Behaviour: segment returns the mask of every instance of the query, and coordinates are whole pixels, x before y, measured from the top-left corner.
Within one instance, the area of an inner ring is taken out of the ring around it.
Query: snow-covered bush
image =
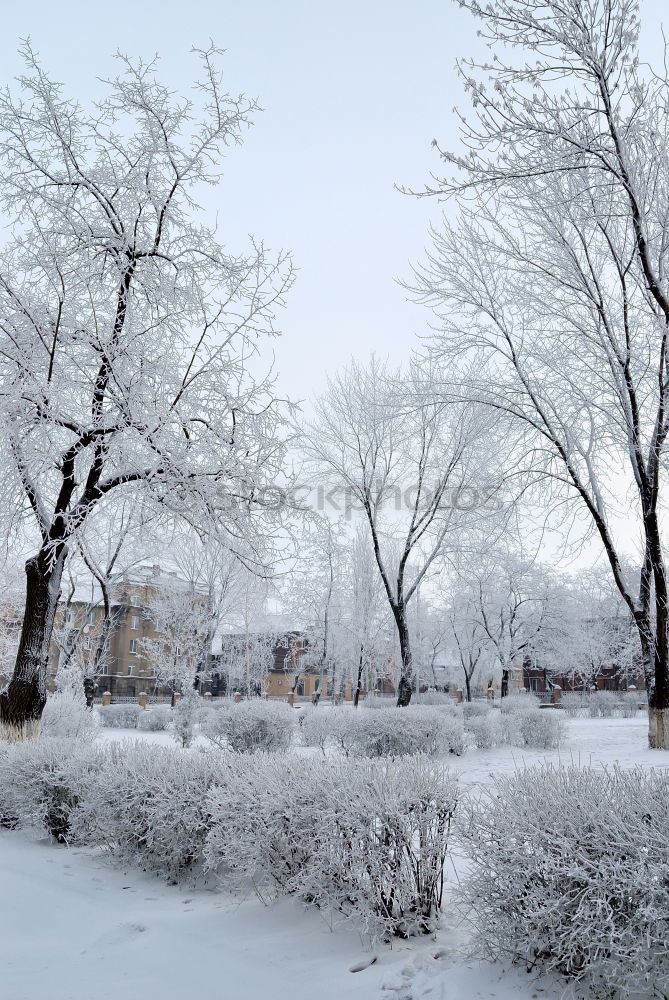
[[[318,747],[324,756],[329,749],[348,757],[355,751],[358,716],[362,709],[353,709],[349,707],[331,707],[320,706],[308,708],[304,713],[301,728],[302,741],[305,746]]]
[[[465,720],[478,716],[486,715],[491,709],[492,703],[486,700],[476,700],[478,701],[467,702],[463,702],[461,708]]]
[[[235,770],[225,788],[213,790],[208,798],[212,825],[205,850],[208,867],[228,886],[245,889],[252,884],[262,899],[293,892],[314,905],[352,917],[372,936],[406,935],[432,930],[441,905],[445,862],[450,826],[456,803],[456,783],[422,756],[390,761],[277,760],[267,755],[258,755]]]
[[[639,702],[644,700],[644,692],[629,692],[598,691],[589,693],[567,692],[562,694],[561,703],[563,709],[569,717],[609,718],[613,717],[632,718],[637,716]]]
[[[229,749],[238,753],[253,753],[261,750],[277,752],[288,750],[295,730],[295,713],[292,707],[283,702],[272,702],[258,699],[237,703],[229,702],[207,717],[202,726],[202,733],[210,742],[222,749]]]
[[[618,715],[623,718],[636,718],[640,705],[647,699],[644,691],[640,692],[618,692]]]
[[[364,709],[386,709],[396,707],[396,697],[377,695],[370,695],[364,699]]]
[[[565,724],[559,713],[550,709],[540,710],[529,703],[512,711],[499,711],[496,707],[483,715],[476,715],[465,720],[465,731],[478,749],[489,749],[503,745],[512,745],[545,750],[558,748],[565,734]]]
[[[510,694],[506,697],[499,700],[498,707],[503,714],[521,712],[533,709],[538,709],[540,704],[539,700],[534,694],[518,692]]]
[[[410,705],[405,708],[385,708],[369,712],[364,708],[313,708],[306,713],[302,729],[304,745],[319,747],[323,753],[330,749],[347,756],[372,757],[388,757],[421,754],[436,756],[451,753],[462,754],[465,748],[464,733],[461,719],[439,706]]]
[[[443,692],[431,691],[421,693],[417,693],[412,696],[411,704],[415,705],[442,706],[447,709],[451,709],[455,710],[457,707],[457,702],[453,697]]]
[[[595,718],[611,718],[618,714],[620,707],[619,697],[615,692],[609,691],[598,691],[590,694],[590,696],[586,699],[590,717]]]
[[[172,710],[168,726],[168,730],[177,744],[184,748],[191,747],[195,734],[195,727],[201,716],[202,699],[194,688],[190,688],[179,700]]]
[[[237,766],[232,767],[225,787],[211,790],[208,803],[211,825],[205,848],[206,867],[217,874],[220,881],[232,889],[245,891],[251,885],[262,899],[268,901],[282,894],[301,891],[306,870],[315,850],[318,833],[317,827],[325,806],[328,782],[336,779],[338,762],[327,763],[327,778],[320,761],[285,758],[261,751],[251,756],[237,757]]]
[[[61,844],[69,841],[72,814],[78,805],[88,778],[99,767],[99,756],[88,740],[76,740],[69,736],[63,738],[42,737],[36,740],[3,745],[0,754],[0,814],[2,825],[32,827],[49,833]]]
[[[144,711],[138,704],[130,703],[121,703],[104,706],[100,706],[98,710],[102,726],[112,728],[137,728],[138,721],[140,714]]]
[[[434,756],[451,752],[459,754],[464,752],[464,732],[461,720],[452,717],[439,709],[426,706],[410,706],[399,709],[395,708],[369,713],[363,710],[357,713],[352,754],[365,757],[384,757],[423,754]]]
[[[564,720],[559,712],[551,709],[540,710],[536,709],[520,713],[516,717],[516,724],[521,740],[521,745],[531,748],[547,750],[558,748],[565,735],[566,729]]]
[[[134,745],[110,745],[106,747],[94,783],[89,785],[72,819],[72,834],[78,842],[104,847],[122,862],[134,864],[171,882],[178,882],[200,866],[204,841],[209,825],[207,793],[213,786],[226,780],[226,755],[186,752],[179,748],[156,746],[137,741]]]
[[[663,771],[536,767],[510,777],[501,777],[464,805],[459,830],[472,864],[464,888],[465,898],[472,908],[479,945],[490,958],[516,958],[529,966],[542,965],[577,981],[587,997],[644,997],[669,995],[669,952],[665,946],[669,908],[669,776]]]
[[[561,696],[560,702],[562,710],[571,718],[582,717],[588,715],[587,701],[590,696],[576,692],[563,692]]]
[[[167,705],[155,705],[141,712],[138,716],[137,725],[138,730],[150,732],[163,731],[167,730],[172,717],[172,709]]]
[[[43,737],[54,738],[92,739],[96,734],[98,727],[98,717],[87,707],[83,690],[79,693],[69,688],[49,694],[41,719],[40,733]]]
[[[502,715],[497,711],[491,711],[485,715],[472,717],[466,721],[465,732],[472,740],[477,749],[491,749],[508,741],[508,730],[502,729]]]

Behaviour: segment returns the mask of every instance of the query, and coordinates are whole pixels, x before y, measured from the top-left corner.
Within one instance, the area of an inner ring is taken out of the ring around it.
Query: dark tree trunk
[[[92,677],[84,677],[83,686],[87,709],[92,709],[94,704],[95,688],[95,683]]]
[[[409,632],[406,619],[406,608],[400,605],[395,608],[394,612],[400,645],[401,661],[401,670],[397,695],[397,707],[405,707],[409,705],[412,693],[411,681],[412,677],[412,662]]]
[[[364,646],[361,644],[357,675],[357,680],[353,703],[354,707],[358,707],[362,688],[362,678],[364,662]]]
[[[502,669],[501,693],[501,698],[507,697],[509,692],[509,669]]]
[[[465,688],[466,700],[468,703],[472,701],[471,686],[471,680],[469,675],[465,671]]]
[[[26,596],[24,617],[13,676],[7,688],[0,693],[0,722],[16,738],[20,739],[27,735],[26,731],[38,723],[46,701],[46,689],[49,649],[60,590],[66,547],[61,545],[50,553],[44,549],[26,562]]]
[[[654,749],[669,749],[669,591],[659,524],[654,504],[649,504],[644,520],[649,565],[652,569],[655,602],[655,619],[652,640],[648,638],[651,628],[649,609],[637,622],[645,661],[652,657],[652,671],[646,671],[646,679],[649,710],[649,748]]]

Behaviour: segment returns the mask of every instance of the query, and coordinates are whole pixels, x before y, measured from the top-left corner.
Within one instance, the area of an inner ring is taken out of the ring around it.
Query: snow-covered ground
[[[168,886],[135,870],[123,871],[87,852],[29,840],[23,833],[0,833],[0,881],[3,901],[0,907],[0,966],[2,970],[2,996],[10,1000],[230,1000],[454,1000],[481,998],[527,1000],[536,995],[532,982],[521,972],[461,960],[455,927],[445,929],[437,939],[398,944],[369,953],[353,930],[330,930],[318,913],[286,900],[268,909],[252,898],[239,904],[218,893]],[[368,963],[375,953],[378,962],[358,972],[349,971],[358,964]],[[546,1000],[557,1000],[558,992],[543,991]]]
[[[485,751],[473,750],[459,758],[451,758],[451,767],[458,772],[461,782],[469,784],[487,782],[491,774],[510,773],[519,768],[542,762],[598,766],[605,766],[617,763],[626,768],[637,766],[652,767],[669,767],[669,751],[649,750],[647,742],[648,724],[647,714],[641,712],[636,719],[578,719],[568,720],[568,737],[560,750],[547,751],[502,747]]]
[[[91,852],[30,840],[23,832],[0,832],[0,962],[3,996],[11,1000],[196,1000],[424,1000],[556,1000],[564,995],[562,984],[536,980],[520,970],[473,962],[466,958],[467,933],[456,913],[446,912],[443,930],[434,938],[400,942],[368,952],[355,931],[339,927],[332,931],[319,913],[286,900],[266,909],[254,897],[241,903],[213,890],[170,887],[136,870],[123,870]],[[630,720],[576,720],[569,722],[569,739],[561,753],[502,749],[475,752],[448,760],[466,784],[485,782],[491,774],[543,760],[603,764],[669,766],[669,753],[645,750],[646,717]],[[104,730],[101,739],[142,738],[154,743],[171,744],[168,734],[144,734],[134,731]],[[374,955],[378,961],[358,972],[349,971]]]

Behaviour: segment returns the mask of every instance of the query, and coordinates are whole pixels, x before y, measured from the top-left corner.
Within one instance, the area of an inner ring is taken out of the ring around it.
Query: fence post
[[[103,693],[102,702],[102,706],[107,706],[111,705],[111,701],[112,697],[111,692],[107,691]]]
[[[558,706],[561,704],[561,687],[558,685],[554,685],[552,692],[552,701],[553,705]]]
[[[208,702],[212,702],[212,696],[211,692],[206,692],[204,695],[204,699]]]
[[[138,698],[138,702],[139,706],[143,709],[147,709],[148,696],[146,692],[140,692]]]
[[[456,702],[459,704],[463,702],[463,691],[460,687],[456,691]]]

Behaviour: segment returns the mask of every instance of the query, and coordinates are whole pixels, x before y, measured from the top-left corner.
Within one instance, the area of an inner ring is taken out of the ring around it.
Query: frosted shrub
[[[525,742],[521,734],[519,724],[521,713],[513,712],[500,713],[498,722],[499,724],[499,745],[524,746]]]
[[[137,721],[137,729],[142,731],[149,732],[166,731],[172,718],[172,709],[166,705],[156,705],[139,713]]]
[[[401,709],[395,708],[371,713],[360,711],[356,720],[355,741],[352,750],[357,756],[372,757],[402,756],[423,753],[434,756],[450,752],[461,754],[464,750],[464,733],[461,721],[435,708],[424,706],[409,706]]]
[[[532,694],[527,692],[523,693],[513,693],[499,700],[498,707],[503,714],[516,713],[539,708],[540,703],[538,698]]]
[[[546,750],[558,748],[565,735],[565,723],[559,712],[550,709],[540,710],[536,709],[521,713],[517,717],[517,726],[521,739],[521,745],[531,748]]]
[[[590,717],[595,718],[610,718],[617,714],[619,707],[619,699],[616,693],[608,691],[598,691],[592,693],[587,699],[586,703],[588,707]]]
[[[669,778],[665,771],[539,767],[496,781],[465,806],[459,829],[472,863],[464,888],[465,898],[472,908],[479,945],[490,958],[514,958],[530,966],[539,964],[579,982],[579,995],[628,998],[669,995],[669,953],[666,942],[669,907]]]
[[[613,717],[632,718],[636,717],[638,710],[638,705],[644,698],[644,692],[625,692],[597,691],[589,693],[567,692],[562,695],[561,702],[564,711],[571,717],[609,718]]]
[[[367,697],[361,705],[362,708],[363,703],[365,709],[387,709],[396,707],[396,698],[390,696],[372,695]]]
[[[421,753],[436,756],[452,752],[460,755],[465,749],[464,733],[461,718],[437,706],[409,705],[405,708],[388,708],[369,711],[359,708],[312,709],[306,714],[302,730],[303,740],[306,746],[318,746],[324,754],[328,748],[345,756],[374,757],[404,756]]]
[[[434,931],[441,908],[449,834],[457,800],[456,782],[422,755],[389,761],[343,762],[336,783],[329,786],[328,806],[320,821],[319,835],[306,887],[306,895],[321,907],[336,910],[356,921],[368,935],[388,940],[393,936],[405,937]]]
[[[479,701],[463,702],[461,707],[465,720],[478,716],[485,716],[491,709],[492,703],[488,701],[478,700]]]
[[[412,696],[411,705],[417,705],[440,706],[449,709],[455,710],[457,707],[457,701],[451,696],[443,692],[431,691],[421,693],[417,693]]]
[[[423,757],[389,761],[279,761],[260,754],[235,770],[225,789],[213,790],[208,798],[212,824],[205,851],[208,866],[229,887],[246,889],[251,883],[263,900],[291,892],[316,905],[352,918],[371,936],[406,935],[433,930],[441,906],[445,863],[451,821],[456,803],[455,782]]]
[[[618,695],[618,715],[623,718],[636,718],[639,704],[643,704],[646,698],[644,690],[641,692],[620,692]]]
[[[621,717],[626,718],[635,717],[638,709],[639,697],[637,693],[605,691],[598,691],[592,693],[584,699],[588,709],[588,714],[593,718],[602,718]]]
[[[97,770],[99,757],[88,741],[78,741],[69,736],[65,738],[43,737],[37,740],[3,745],[0,755],[0,817],[4,826],[31,827],[50,834],[60,843],[69,842],[71,815],[78,805],[87,776]]]
[[[139,705],[131,703],[122,703],[105,706],[100,706],[98,710],[102,726],[112,728],[137,728],[138,720],[143,710]]]
[[[344,707],[330,708],[323,707],[309,708],[304,715],[301,729],[302,739],[305,746],[318,747],[324,755],[330,749],[347,757],[354,752],[356,745],[358,722],[358,715],[363,710]]]
[[[90,786],[73,818],[73,835],[79,842],[104,847],[122,862],[134,864],[170,882],[177,882],[201,868],[203,844],[210,823],[206,797],[212,787],[225,781],[227,772],[225,755],[186,752],[176,747],[159,747],[138,741],[133,745],[111,745],[106,748],[94,785]]]
[[[98,727],[98,717],[87,707],[84,692],[78,693],[69,688],[48,695],[41,719],[40,733],[43,737],[54,738],[92,739],[96,734]]]
[[[283,702],[272,702],[259,699],[237,703],[231,702],[221,707],[206,719],[202,727],[202,733],[211,743],[222,749],[229,749],[238,753],[253,753],[261,750],[277,752],[285,751],[289,748],[295,729],[295,713],[292,707]]]
[[[280,895],[301,892],[308,866],[314,854],[318,833],[317,827],[323,814],[327,793],[327,784],[336,774],[336,762],[304,761],[261,752],[251,756],[238,757],[225,788],[215,789],[209,794],[208,808],[211,818],[211,828],[206,840],[205,855],[206,864],[228,888],[245,891],[251,885],[262,900],[268,901]]]
[[[168,729],[172,737],[178,745],[184,748],[191,747],[195,734],[195,727],[200,718],[202,701],[196,689],[190,688],[179,700],[172,710],[168,725]]]
[[[589,696],[576,692],[565,692],[562,693],[560,702],[562,709],[570,718],[583,717],[588,715],[588,704]]]
[[[465,728],[466,733],[478,749],[492,749],[507,741],[506,734],[501,725],[502,717],[498,711],[492,711],[483,716],[475,716],[467,720]]]

